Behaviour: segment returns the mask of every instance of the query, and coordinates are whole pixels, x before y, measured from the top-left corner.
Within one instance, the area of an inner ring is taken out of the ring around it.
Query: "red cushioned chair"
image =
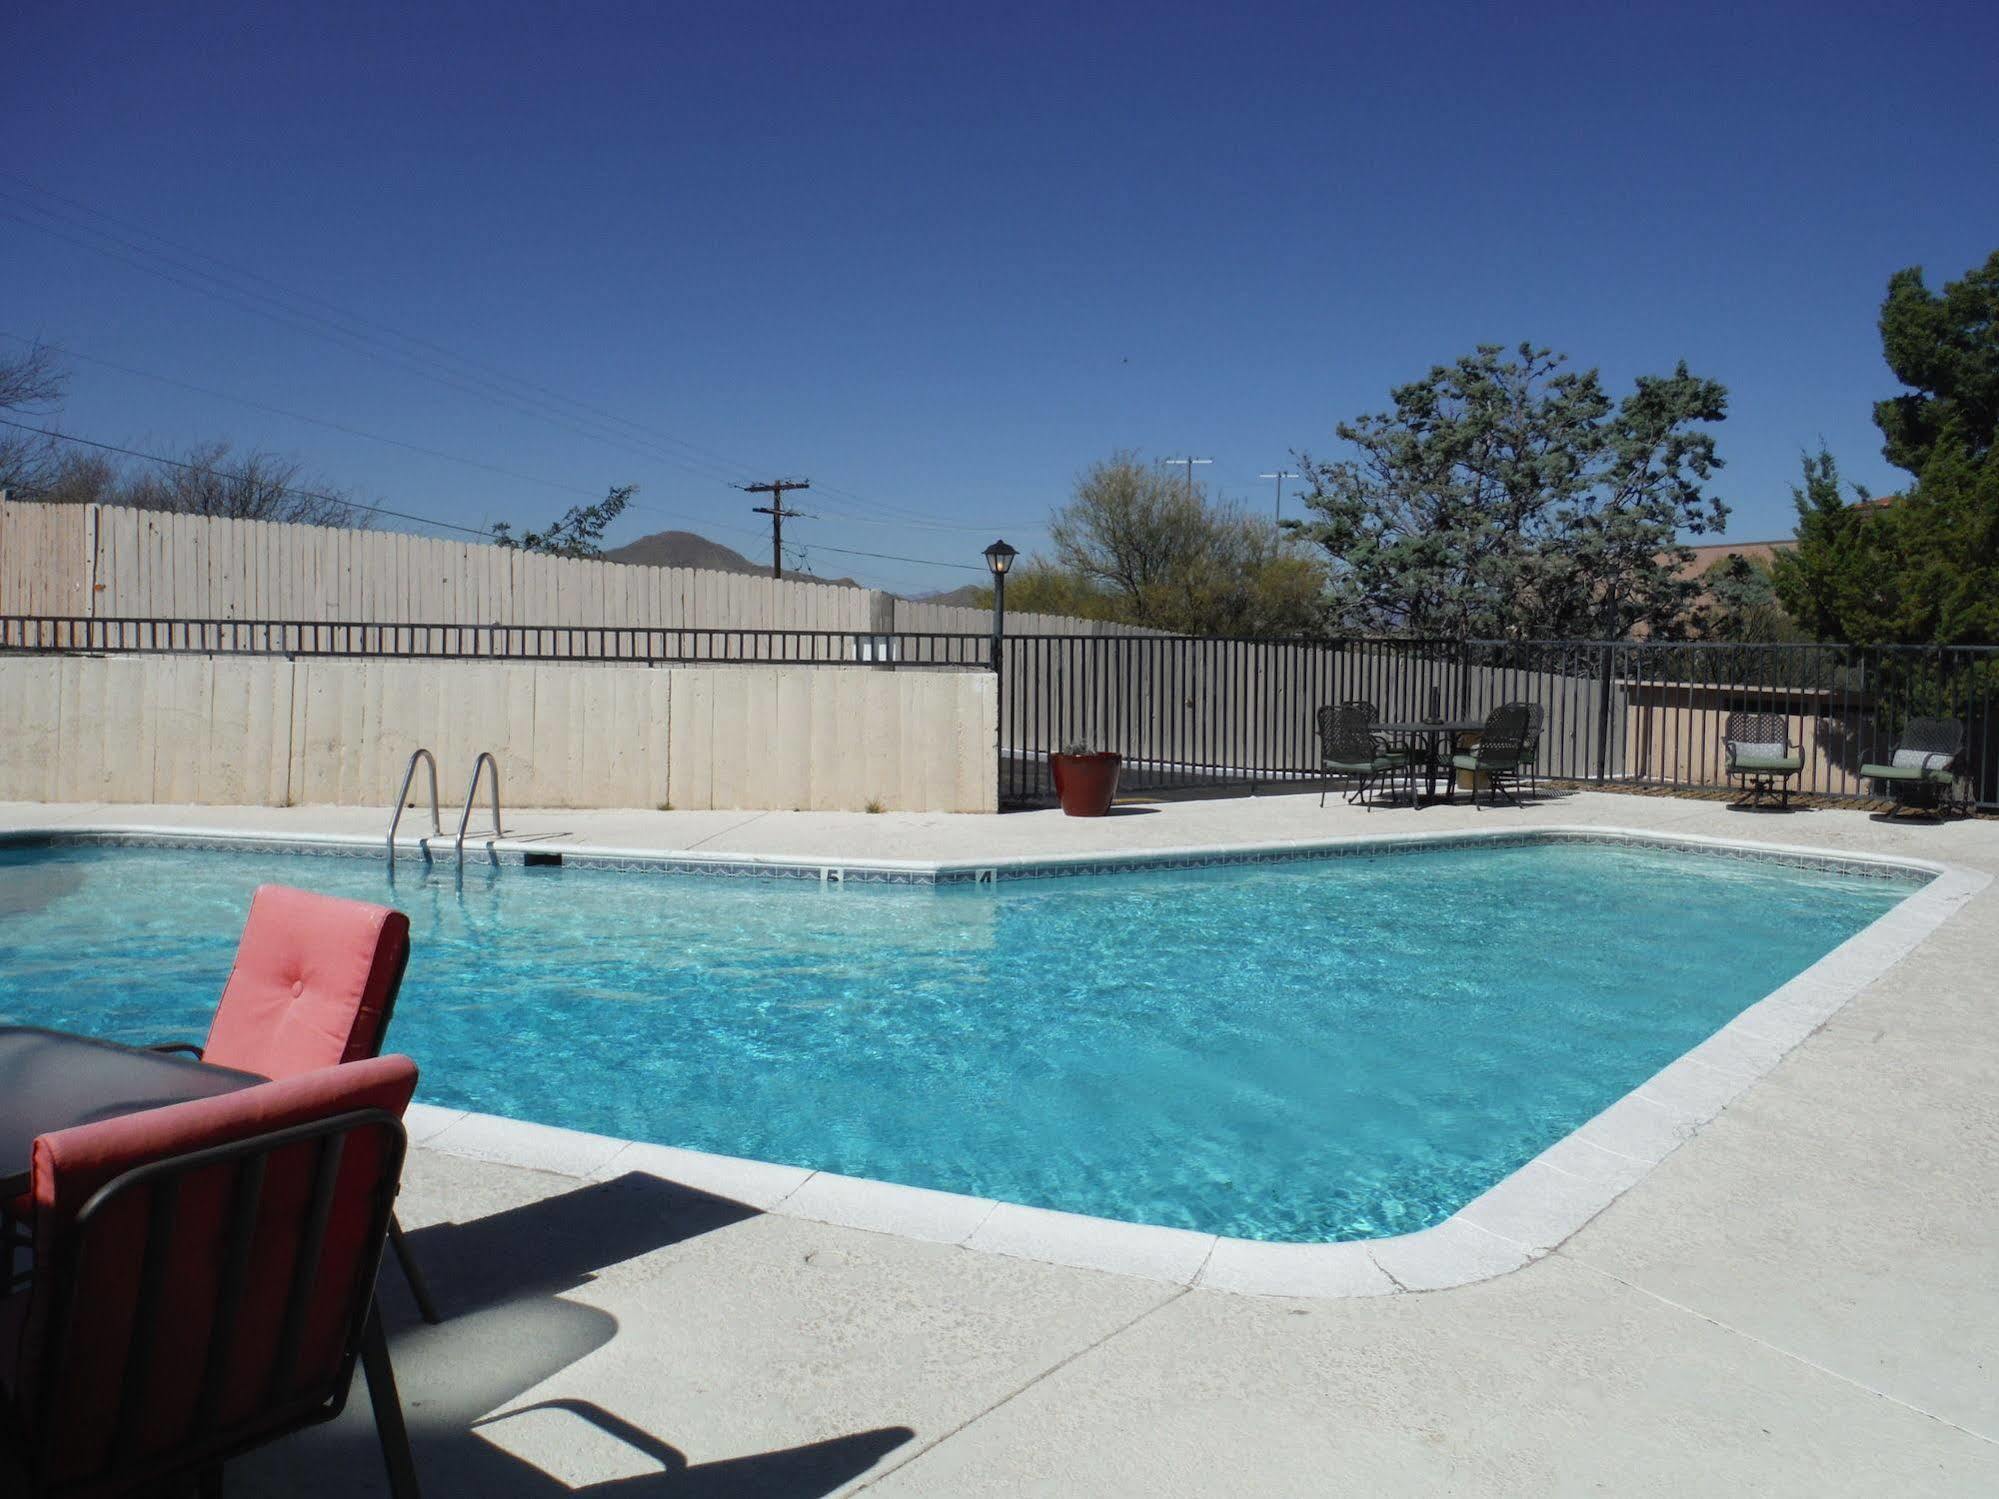
[[[390,908],[269,884],[254,893],[249,915],[204,1047],[171,1043],[156,1050],[188,1053],[206,1062],[276,1079],[379,1054],[409,957],[408,917]],[[389,1240],[426,1322],[440,1320],[426,1284],[393,1217]],[[26,1223],[29,1204],[20,1200],[7,1207],[10,1215]]]
[[[340,1413],[357,1359],[363,1363],[394,1496],[417,1496],[415,1473],[373,1291],[406,1146],[400,1119],[416,1084],[411,1060],[395,1055],[320,1070],[222,1095],[105,1120],[41,1136],[33,1150],[35,1264],[27,1292],[0,1303],[0,1493],[40,1498],[102,1499],[193,1482],[206,1494],[220,1494],[222,1463],[252,1448]]]

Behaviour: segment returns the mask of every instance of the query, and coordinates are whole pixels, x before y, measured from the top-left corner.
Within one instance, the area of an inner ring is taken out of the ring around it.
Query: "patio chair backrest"
[[[1932,717],[1912,718],[1904,728],[1898,747],[1900,751],[1924,755],[1948,756],[1953,763],[1962,750],[1965,737],[1964,725],[1958,720]]]
[[[1373,705],[1363,702],[1351,702],[1335,706],[1323,706],[1317,712],[1317,726],[1322,761],[1346,764],[1365,764],[1373,761],[1380,752],[1375,729],[1377,714]]]
[[[1544,703],[1534,702],[1526,705],[1527,719],[1522,755],[1523,761],[1532,761],[1538,756],[1545,720],[1546,709]]]
[[[409,955],[409,921],[402,913],[386,907],[268,884],[256,890],[237,954],[202,1054],[206,1062],[277,1078],[376,1055],[381,1048]]]
[[[1780,757],[1788,754],[1790,749],[1789,717],[1783,714],[1736,711],[1729,714],[1725,720],[1723,738],[1728,757],[1731,762],[1744,752]]]
[[[1524,757],[1528,737],[1529,705],[1522,703],[1505,703],[1492,710],[1487,718],[1474,752],[1479,765],[1502,769],[1517,766]]]
[[[408,1057],[392,1056],[324,1069],[228,1094],[110,1119],[42,1136],[33,1148],[34,1268],[10,1393],[13,1420],[37,1493],[122,1494],[137,1480],[170,1478],[336,1413],[346,1399],[406,1148],[400,1120],[418,1075]]]

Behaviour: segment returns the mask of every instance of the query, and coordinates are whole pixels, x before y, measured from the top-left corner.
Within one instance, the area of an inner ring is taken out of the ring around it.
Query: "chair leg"
[[[393,1499],[420,1499],[420,1491],[405,1423],[378,1308],[371,1304],[363,1334],[361,1357]]]
[[[392,1213],[389,1230],[389,1243],[409,1286],[422,1318],[427,1324],[436,1325],[441,1321],[425,1279],[406,1241],[398,1219]]]

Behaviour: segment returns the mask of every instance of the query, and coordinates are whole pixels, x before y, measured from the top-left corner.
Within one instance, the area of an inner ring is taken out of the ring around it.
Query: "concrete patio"
[[[1999,1013],[1999,886],[1983,892],[1585,1229],[1523,1270],[1448,1291],[1320,1302],[1239,1296],[834,1226],[714,1196],[615,1157],[591,1177],[521,1169],[415,1149],[401,1212],[448,1314],[437,1328],[417,1324],[396,1276],[384,1276],[397,1367],[427,1492],[484,1496],[637,1495],[1581,1494],[1962,1495],[1999,1493],[1999,1288]],[[1580,792],[1516,810],[1319,808],[1310,793],[1161,803],[1088,823],[1047,811],[983,817],[763,813],[510,813],[509,833],[564,844],[853,859],[952,859],[1255,842],[1461,827],[1602,825],[1921,857],[1999,874],[1999,822],[1881,824],[1859,811],[1733,812],[1716,802]],[[386,1492],[363,1397],[345,1418],[233,1467],[235,1493],[344,1496]],[[12,805],[0,809],[0,827],[115,824],[380,836],[380,811]]]

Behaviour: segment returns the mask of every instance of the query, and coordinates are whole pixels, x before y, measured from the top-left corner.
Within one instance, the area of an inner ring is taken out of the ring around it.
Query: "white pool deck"
[[[1784,1012],[1797,1034],[1709,1062],[1714,1085],[1656,1146],[1548,1160],[1533,1201],[1566,1205],[1564,1221],[1472,1223],[1455,1231],[1492,1258],[1483,1275],[1316,1284],[1280,1254],[1232,1273],[1215,1249],[1155,1238],[1158,1261],[1102,1255],[1100,1236],[1059,1216],[900,1195],[889,1209],[866,1184],[553,1133],[538,1137],[420,1110],[402,1213],[449,1315],[437,1329],[414,1324],[390,1273],[395,1353],[427,1489],[434,1494],[1541,1494],[1545,1493],[1986,1494],[1999,1486],[1999,982],[1999,821],[1882,824],[1857,811],[1734,812],[1715,802],[1583,793],[1515,810],[1318,808],[1313,794],[1162,802],[1089,822],[1040,811],[988,817],[773,813],[509,812],[508,834],[548,848],[614,848],[732,858],[953,863],[1524,827],[1607,828],[1878,855],[1946,866],[1945,906],[1862,937],[1847,988],[1818,984]],[[379,810],[0,805],[0,828],[125,827],[379,839]],[[235,1493],[383,1493],[363,1400],[357,1413],[240,1464]]]

